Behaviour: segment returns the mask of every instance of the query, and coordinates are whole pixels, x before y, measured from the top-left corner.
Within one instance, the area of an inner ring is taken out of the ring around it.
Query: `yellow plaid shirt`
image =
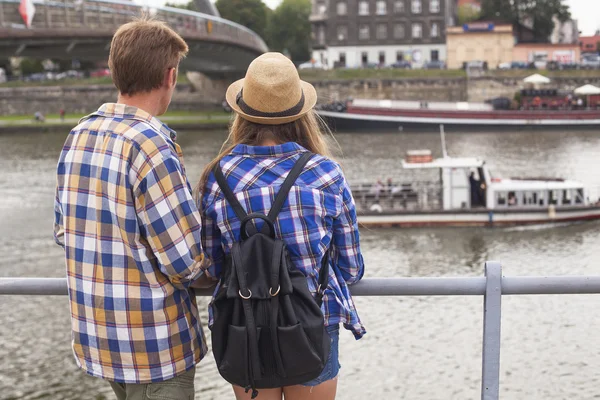
[[[180,148],[175,142],[176,134],[156,118],[139,109],[119,104],[105,104],[98,111],[83,119],[69,134],[59,159],[55,205],[55,240],[65,248],[72,321],[72,343],[77,364],[91,375],[122,383],[145,383],[167,380],[193,367],[207,353],[206,341],[200,324],[194,292],[188,286],[200,276],[205,265],[201,245],[201,222],[186,177]]]

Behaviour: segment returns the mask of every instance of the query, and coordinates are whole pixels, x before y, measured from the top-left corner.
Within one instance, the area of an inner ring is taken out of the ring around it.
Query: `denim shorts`
[[[339,363],[339,325],[333,325],[326,328],[326,329],[331,339],[331,346],[327,362],[320,376],[313,380],[303,384],[303,386],[309,386],[313,387],[337,377],[341,367]]]

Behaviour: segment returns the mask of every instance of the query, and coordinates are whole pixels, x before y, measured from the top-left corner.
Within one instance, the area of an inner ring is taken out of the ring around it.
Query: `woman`
[[[289,59],[278,53],[267,53],[254,60],[249,67],[245,78],[232,84],[227,91],[227,102],[236,114],[227,140],[217,158],[207,166],[198,187],[201,194],[199,207],[203,213],[203,247],[213,262],[207,273],[215,279],[219,279],[224,258],[230,251],[233,243],[240,240],[240,222],[221,192],[212,171],[218,163],[229,185],[247,212],[267,214],[279,187],[295,163],[305,151],[315,153],[295,183],[275,223],[276,235],[285,242],[293,264],[306,275],[309,289],[315,294],[322,258],[328,254],[330,258],[329,283],[325,292],[322,309],[332,345],[325,368],[318,378],[302,385],[273,389],[260,389],[258,400],[281,400],[283,394],[287,400],[304,399],[309,397],[326,400],[335,398],[339,368],[338,355],[339,324],[341,323],[359,339],[366,333],[357,313],[347,285],[360,281],[364,271],[363,259],[360,251],[358,229],[354,202],[341,168],[329,158],[330,152],[320,130],[319,120],[313,110],[317,96],[313,86],[300,80],[296,69]],[[249,399],[251,395],[242,388],[234,386],[236,399]]]

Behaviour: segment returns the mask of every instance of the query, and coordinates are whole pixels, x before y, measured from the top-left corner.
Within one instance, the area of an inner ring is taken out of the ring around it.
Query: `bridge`
[[[89,61],[98,61],[107,60],[112,36],[118,27],[142,15],[150,15],[166,22],[184,38],[190,47],[190,52],[183,65],[186,68],[204,73],[212,77],[225,77],[238,75],[243,72],[254,58],[268,50],[266,44],[257,34],[243,26],[221,18],[208,0],[199,0],[207,3],[203,13],[168,7],[151,8],[124,0],[34,0],[35,14],[29,29],[24,23],[19,11],[20,0],[0,0],[0,58],[21,57],[63,59],[74,59]]]
[[[600,276],[531,276],[503,277],[501,264],[497,262],[485,262],[485,277],[430,277],[408,278],[366,278],[351,287],[352,296],[483,296],[483,335],[481,393],[481,400],[500,400],[500,359],[501,343],[502,297],[508,295],[535,295],[600,294]],[[0,277],[0,295],[20,295],[29,296],[68,295],[67,278],[46,278]],[[212,289],[195,290],[197,295],[208,296],[212,295]]]

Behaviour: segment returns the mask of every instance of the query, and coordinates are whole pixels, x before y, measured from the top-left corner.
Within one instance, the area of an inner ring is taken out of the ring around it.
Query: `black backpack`
[[[284,181],[267,216],[257,213],[247,214],[228,185],[218,164],[214,170],[216,179],[227,201],[241,222],[241,241],[233,244],[230,254],[225,261],[220,285],[213,302],[212,350],[221,376],[231,383],[252,391],[253,400],[258,394],[257,388],[275,388],[305,383],[318,377],[324,368],[328,358],[330,347],[330,338],[327,334],[321,309],[322,298],[328,282],[329,268],[328,257],[324,257],[319,276],[319,285],[315,299],[309,291],[306,276],[292,265],[284,241],[275,237],[274,223],[289,194],[290,189],[313,154],[308,152],[302,155]],[[260,219],[265,222],[259,232],[251,221]]]

